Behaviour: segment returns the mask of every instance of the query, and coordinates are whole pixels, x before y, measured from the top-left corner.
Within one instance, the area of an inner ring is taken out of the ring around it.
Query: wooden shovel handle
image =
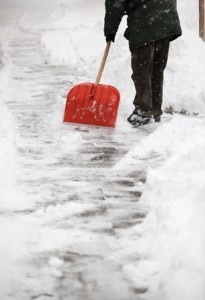
[[[107,42],[107,43],[104,53],[102,61],[100,67],[96,80],[95,85],[98,85],[101,79],[101,78],[104,68],[107,58],[111,44],[111,42]]]

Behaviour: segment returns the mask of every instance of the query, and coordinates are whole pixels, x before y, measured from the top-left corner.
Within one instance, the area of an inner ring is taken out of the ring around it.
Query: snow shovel
[[[106,46],[104,54],[100,68],[98,73],[97,78],[95,83],[85,83],[79,84],[72,88],[67,95],[67,99],[65,109],[64,118],[64,122],[76,123],[92,125],[98,126],[115,127],[115,126],[120,98],[120,94],[118,90],[114,87],[109,85],[105,85],[99,84],[104,68],[110,48],[111,42],[108,42]]]

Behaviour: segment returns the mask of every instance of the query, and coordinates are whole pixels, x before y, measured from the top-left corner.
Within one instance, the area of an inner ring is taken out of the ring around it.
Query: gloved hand
[[[113,34],[108,34],[106,37],[106,42],[112,42],[110,41],[115,42],[115,35]]]

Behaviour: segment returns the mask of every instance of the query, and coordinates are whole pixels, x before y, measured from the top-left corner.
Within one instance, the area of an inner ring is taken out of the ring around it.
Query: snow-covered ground
[[[152,124],[140,129],[131,129],[125,118],[132,112],[133,85],[130,78],[130,55],[126,41],[122,36],[127,22],[122,22],[116,41],[112,46],[102,81],[116,86],[121,91],[121,102],[116,130],[61,124],[66,93],[74,84],[84,81],[94,81],[105,44],[103,34],[104,0],[83,0],[73,1],[53,0],[38,1],[8,0],[0,2],[0,112],[0,266],[0,300],[48,299],[131,300],[137,299],[156,300],[205,300],[205,263],[203,255],[205,251],[205,155],[205,90],[204,85],[205,45],[198,37],[198,0],[177,1],[183,29],[183,37],[172,43],[165,78],[165,94],[164,109],[187,114],[165,115],[161,124]]]

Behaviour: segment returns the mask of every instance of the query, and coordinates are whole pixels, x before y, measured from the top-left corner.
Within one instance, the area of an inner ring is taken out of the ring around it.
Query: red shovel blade
[[[97,85],[90,83],[84,83],[76,86],[71,89],[67,96],[67,99],[64,116],[64,122],[78,123],[98,126],[115,127],[115,126],[120,98],[120,94],[116,88],[112,86],[99,84]]]

